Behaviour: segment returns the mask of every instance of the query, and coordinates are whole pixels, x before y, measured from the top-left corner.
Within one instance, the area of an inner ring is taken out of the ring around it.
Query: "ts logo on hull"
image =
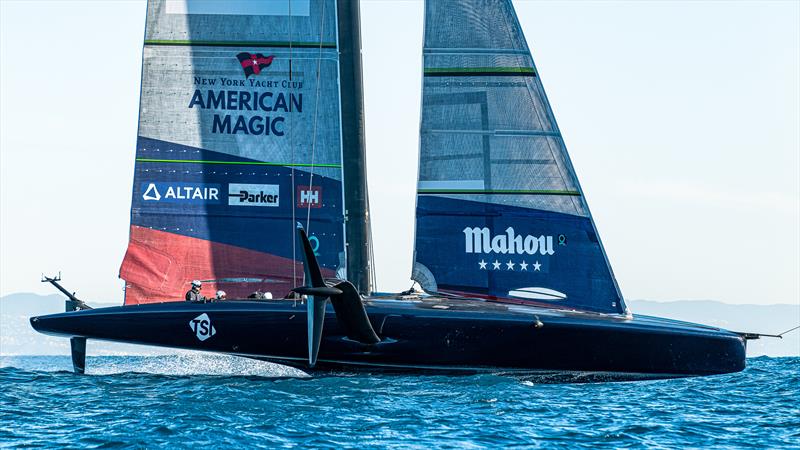
[[[189,326],[192,331],[200,341],[205,341],[217,333],[214,327],[211,323],[209,316],[205,313],[203,313],[190,321]]]

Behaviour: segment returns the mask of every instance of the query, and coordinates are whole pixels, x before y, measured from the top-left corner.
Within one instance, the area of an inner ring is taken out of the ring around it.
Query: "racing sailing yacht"
[[[71,338],[74,371],[84,373],[87,338],[233,354],[314,370],[346,370],[484,372],[598,376],[603,379],[640,379],[740,372],[745,366],[746,335],[712,327],[631,314],[621,294],[543,88],[511,0],[428,0],[425,4],[422,99],[413,278],[423,290],[394,294],[374,293],[366,171],[358,0],[203,1],[191,0],[148,0],[129,245],[119,273],[126,286],[123,306],[92,310],[70,293],[66,313],[30,318],[37,331]],[[185,302],[182,297],[192,279],[200,279],[208,293],[223,288],[231,299],[217,302]],[[268,291],[278,300],[261,300],[250,293]]]

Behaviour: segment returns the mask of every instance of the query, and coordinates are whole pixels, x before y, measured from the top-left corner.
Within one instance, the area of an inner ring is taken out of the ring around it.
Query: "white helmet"
[[[192,286],[201,287],[202,285],[201,281],[197,280],[194,280],[191,282]]]
[[[218,290],[216,293],[216,298],[219,299],[226,297],[226,295],[225,291],[221,290]]]
[[[264,298],[269,300],[273,299],[273,296],[271,292],[267,292],[264,294]]]

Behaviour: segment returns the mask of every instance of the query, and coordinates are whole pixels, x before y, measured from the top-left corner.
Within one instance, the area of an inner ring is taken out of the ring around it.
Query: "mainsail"
[[[231,296],[245,296],[257,290],[268,290],[279,296],[302,282],[300,250],[296,248],[295,222],[305,225],[325,276],[331,276],[345,267],[341,121],[339,85],[339,60],[335,0],[236,1],[194,0],[148,0],[139,123],[132,202],[130,241],[119,275],[126,281],[126,305],[180,299],[193,279],[204,280],[206,296],[221,288]]]
[[[511,0],[427,0],[425,5],[424,68],[414,267],[412,277],[427,290],[606,313],[623,313],[627,310],[615,280],[518,21]]]

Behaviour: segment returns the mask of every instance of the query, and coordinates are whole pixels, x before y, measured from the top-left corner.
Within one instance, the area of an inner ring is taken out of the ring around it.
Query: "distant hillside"
[[[642,300],[632,300],[629,304],[634,314],[651,315],[706,324],[731,330],[775,334],[800,324],[800,305],[732,305],[714,301],[684,301],[658,302]],[[27,320],[32,316],[55,313],[64,311],[64,298],[60,295],[41,296],[36,294],[22,293],[0,297],[0,355],[13,355],[69,354],[67,339],[46,336],[34,331]],[[762,339],[749,342],[748,347],[748,356],[800,356],[800,332],[794,331],[782,339]],[[167,349],[91,341],[88,348],[89,354],[161,354],[178,352]],[[116,305],[89,303],[93,307],[114,306]]]

